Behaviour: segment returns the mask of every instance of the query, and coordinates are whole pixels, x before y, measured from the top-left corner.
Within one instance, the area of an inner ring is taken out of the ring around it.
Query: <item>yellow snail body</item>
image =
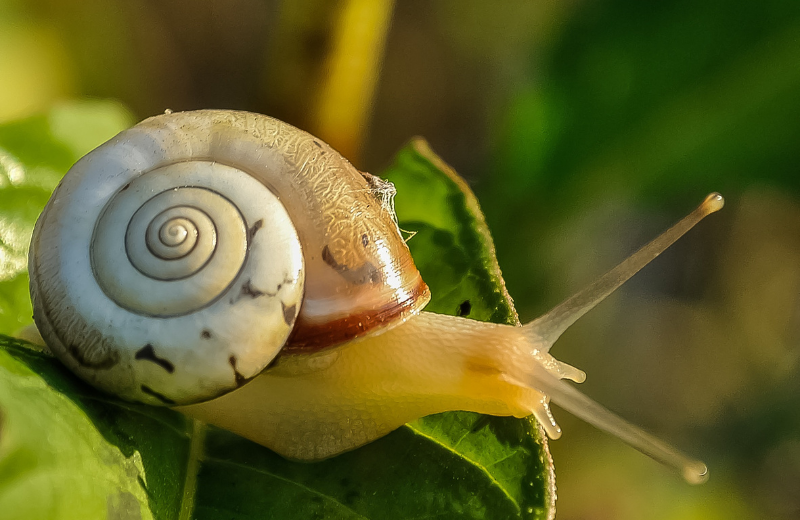
[[[584,373],[555,359],[547,352],[563,331],[705,216],[723,206],[721,196],[712,193],[698,209],[589,287],[540,318],[520,328],[422,312],[431,297],[399,232],[391,203],[392,185],[358,170],[327,145],[307,133],[261,114],[209,110],[160,115],[146,120],[89,153],[67,173],[36,224],[28,264],[35,322],[48,346],[73,372],[97,388],[130,400],[177,407],[183,413],[237,433],[293,459],[318,460],[361,446],[418,417],[450,410],[467,410],[494,415],[524,417],[534,415],[552,439],[561,434],[549,409],[549,399],[657,459],[678,467],[692,483],[704,480],[706,468],[602,408],[561,379],[583,382]]]

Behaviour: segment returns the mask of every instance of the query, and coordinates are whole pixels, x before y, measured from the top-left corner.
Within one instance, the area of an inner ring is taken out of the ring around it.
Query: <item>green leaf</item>
[[[16,518],[153,518],[158,519],[345,518],[374,519],[461,518],[544,519],[554,515],[554,476],[546,442],[535,421],[481,416],[465,412],[441,414],[420,419],[365,447],[322,462],[306,464],[287,461],[271,451],[228,432],[188,420],[174,411],[123,402],[99,393],[76,379],[54,358],[28,349],[24,343],[0,336],[0,511],[12,511]],[[494,257],[493,245],[476,200],[462,180],[430,152],[425,142],[417,139],[399,153],[395,162],[384,174],[398,186],[397,211],[402,229],[415,233],[408,242],[422,275],[432,289],[431,311],[512,324],[518,321]],[[39,145],[55,179],[70,165],[78,148],[89,146],[89,138],[54,139],[52,121],[36,117],[21,126],[29,133],[12,148],[7,128],[0,128],[0,144],[29,174]],[[31,193],[28,214],[16,213],[18,225],[31,227],[53,181],[44,174],[28,177],[38,190]],[[20,317],[21,295],[2,287],[0,297],[9,299],[2,311]],[[30,194],[14,185],[17,202]],[[81,109],[71,112],[73,124],[82,121]],[[15,276],[25,278],[24,261]],[[0,224],[5,225],[7,214],[0,214]],[[30,314],[28,301],[22,313]]]
[[[30,345],[0,335],[0,509],[5,519],[140,518],[176,518],[180,506],[189,444],[189,420],[170,410],[122,402],[99,393],[74,377],[55,359],[29,349]]]
[[[495,255],[493,242],[476,198],[463,180],[431,150],[424,140],[417,138],[399,152],[393,164],[380,175],[393,182],[397,190],[395,206],[401,229],[414,234],[407,242],[419,270],[431,289],[432,299],[426,310],[442,314],[468,316],[475,320],[511,324],[520,324],[511,299],[507,292]]]

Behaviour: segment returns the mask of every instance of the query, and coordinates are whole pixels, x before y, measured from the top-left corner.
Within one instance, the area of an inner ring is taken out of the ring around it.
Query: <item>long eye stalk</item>
[[[552,377],[538,377],[531,385],[547,395],[554,402],[566,410],[598,428],[615,436],[632,447],[658,461],[679,471],[685,480],[693,485],[705,482],[708,477],[708,468],[703,462],[693,459],[674,447],[621,418],[586,396],[569,384]]]
[[[619,287],[681,237],[705,217],[721,209],[724,204],[724,198],[718,193],[711,193],[695,210],[658,237],[627,258],[587,287],[570,297],[547,313],[526,325],[528,327],[536,330],[537,334],[552,345],[565,330]]]
[[[629,257],[586,288],[566,300],[541,317],[524,326],[530,338],[540,344],[546,352],[566,329],[615,290],[708,215],[722,208],[725,201],[719,193],[711,193],[699,207],[664,233]],[[575,388],[553,376],[540,373],[535,375],[529,385],[550,397],[552,401],[589,423],[616,436],[636,449],[663,463],[679,470],[689,483],[703,483],[707,478],[707,468],[702,462],[691,459],[679,451],[620,418],[579,392]]]

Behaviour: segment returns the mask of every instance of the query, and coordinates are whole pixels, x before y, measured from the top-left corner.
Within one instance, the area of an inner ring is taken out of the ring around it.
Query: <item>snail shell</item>
[[[95,386],[127,399],[162,405],[186,404],[210,399],[234,389],[263,370],[283,349],[308,352],[344,342],[378,328],[399,323],[425,306],[430,297],[396,225],[390,203],[394,187],[356,169],[333,149],[309,134],[267,116],[244,112],[206,110],[155,116],[123,132],[77,162],[58,187],[35,227],[29,260],[34,318],[45,341],[69,368]]]

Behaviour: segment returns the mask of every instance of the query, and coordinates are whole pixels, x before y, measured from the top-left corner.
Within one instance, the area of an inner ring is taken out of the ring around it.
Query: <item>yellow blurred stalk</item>
[[[24,117],[43,110],[50,106],[54,101],[68,97],[74,93],[68,54],[64,49],[63,43],[54,31],[42,26],[26,25],[16,25],[0,22],[0,75],[3,79],[0,83],[0,122]]]
[[[357,162],[359,157],[380,69],[386,38],[390,24],[394,0],[343,0],[333,34],[331,51],[326,61],[324,74],[315,107],[311,116],[311,132],[323,139],[353,162]]]

